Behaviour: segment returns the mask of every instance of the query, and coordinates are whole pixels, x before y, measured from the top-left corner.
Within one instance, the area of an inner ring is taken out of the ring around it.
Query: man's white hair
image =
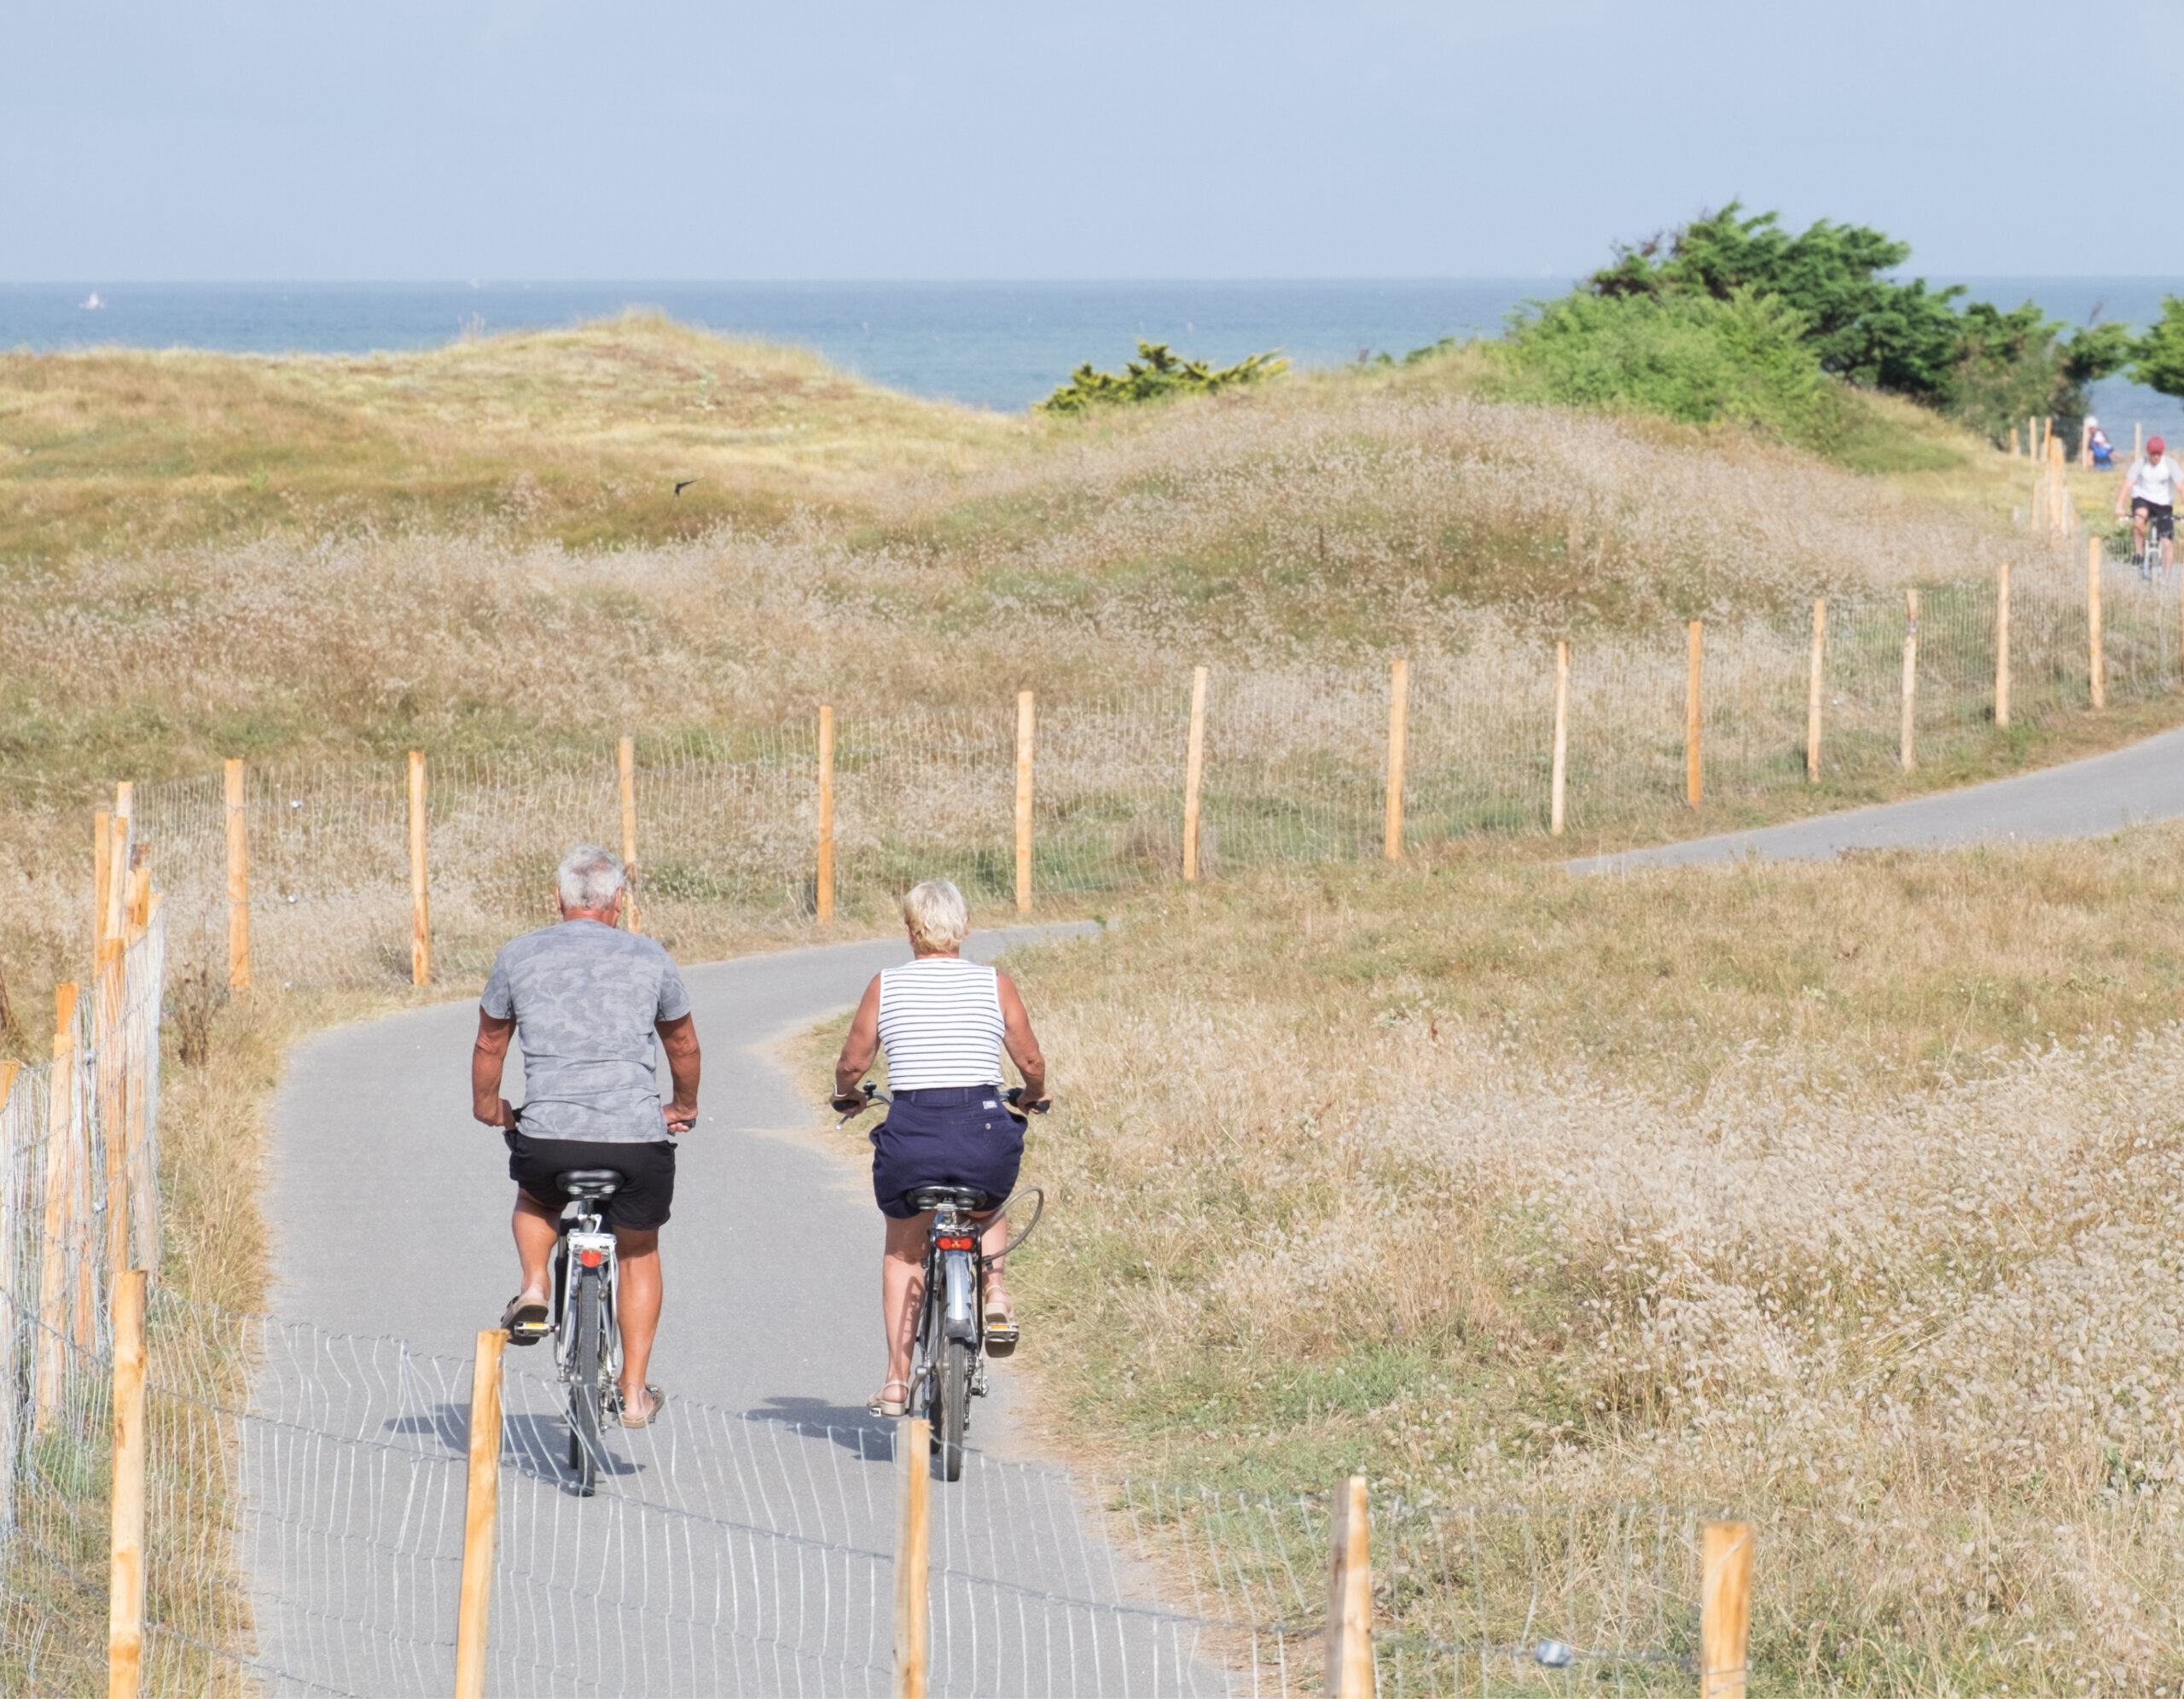
[[[949,880],[938,879],[923,882],[906,894],[903,903],[903,912],[915,946],[922,950],[944,952],[959,946],[970,930],[966,902],[957,887]]]
[[[611,908],[624,885],[624,870],[619,859],[601,846],[580,843],[571,849],[562,859],[556,872],[557,887],[563,905],[569,910],[602,911]]]

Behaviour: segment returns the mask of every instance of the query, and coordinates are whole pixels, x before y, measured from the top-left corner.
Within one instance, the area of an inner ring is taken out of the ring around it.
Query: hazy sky
[[[2105,34],[2072,37],[2053,5],[1848,0],[1789,8],[1703,0],[1513,5],[1353,0],[1339,4],[947,0],[375,0],[337,6],[302,0],[16,0],[0,37],[0,277],[9,280],[1327,277],[1570,275],[1604,260],[1612,239],[1639,236],[1724,200],[1874,224],[1915,243],[1914,269],[1942,275],[2184,272],[2184,234],[2164,164],[2137,212],[2126,189],[2129,102],[2094,127],[2106,159],[2088,160],[2071,133],[2130,67],[2096,68]],[[2082,102],[2058,70],[2086,67]]]

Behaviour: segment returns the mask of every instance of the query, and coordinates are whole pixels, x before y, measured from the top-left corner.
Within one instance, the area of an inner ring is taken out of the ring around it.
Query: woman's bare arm
[[[857,1094],[860,1082],[876,1060],[879,1048],[877,1021],[881,985],[880,978],[876,975],[865,992],[854,1016],[834,1069],[834,1096],[838,1100]]]
[[[996,970],[997,992],[1004,1021],[1004,1046],[1023,1077],[1023,1099],[1027,1103],[1046,1101],[1045,1062],[1025,1006],[1015,986],[1007,973]]]

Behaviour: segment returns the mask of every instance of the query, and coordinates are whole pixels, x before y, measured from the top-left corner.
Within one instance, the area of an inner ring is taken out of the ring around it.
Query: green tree
[[[1958,327],[1952,303],[1960,288],[1930,291],[1923,279],[1901,284],[1879,275],[1908,259],[1909,246],[1869,228],[1819,221],[1797,236],[1782,230],[1774,212],[1744,218],[1740,202],[1636,247],[1622,249],[1617,265],[1594,274],[1586,286],[1597,295],[1703,294],[1724,301],[1740,288],[1782,300],[1800,312],[1823,369],[1859,384],[1935,401],[1943,398],[1958,346]]]
[[[2129,351],[2133,379],[2169,396],[2184,396],[2184,298],[2164,295],[2161,318]]]

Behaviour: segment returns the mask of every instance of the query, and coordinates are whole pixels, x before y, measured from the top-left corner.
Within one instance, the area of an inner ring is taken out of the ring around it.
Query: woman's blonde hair
[[[958,888],[946,878],[925,881],[910,890],[903,899],[903,913],[915,947],[925,951],[943,952],[959,947],[970,929],[966,903]]]

